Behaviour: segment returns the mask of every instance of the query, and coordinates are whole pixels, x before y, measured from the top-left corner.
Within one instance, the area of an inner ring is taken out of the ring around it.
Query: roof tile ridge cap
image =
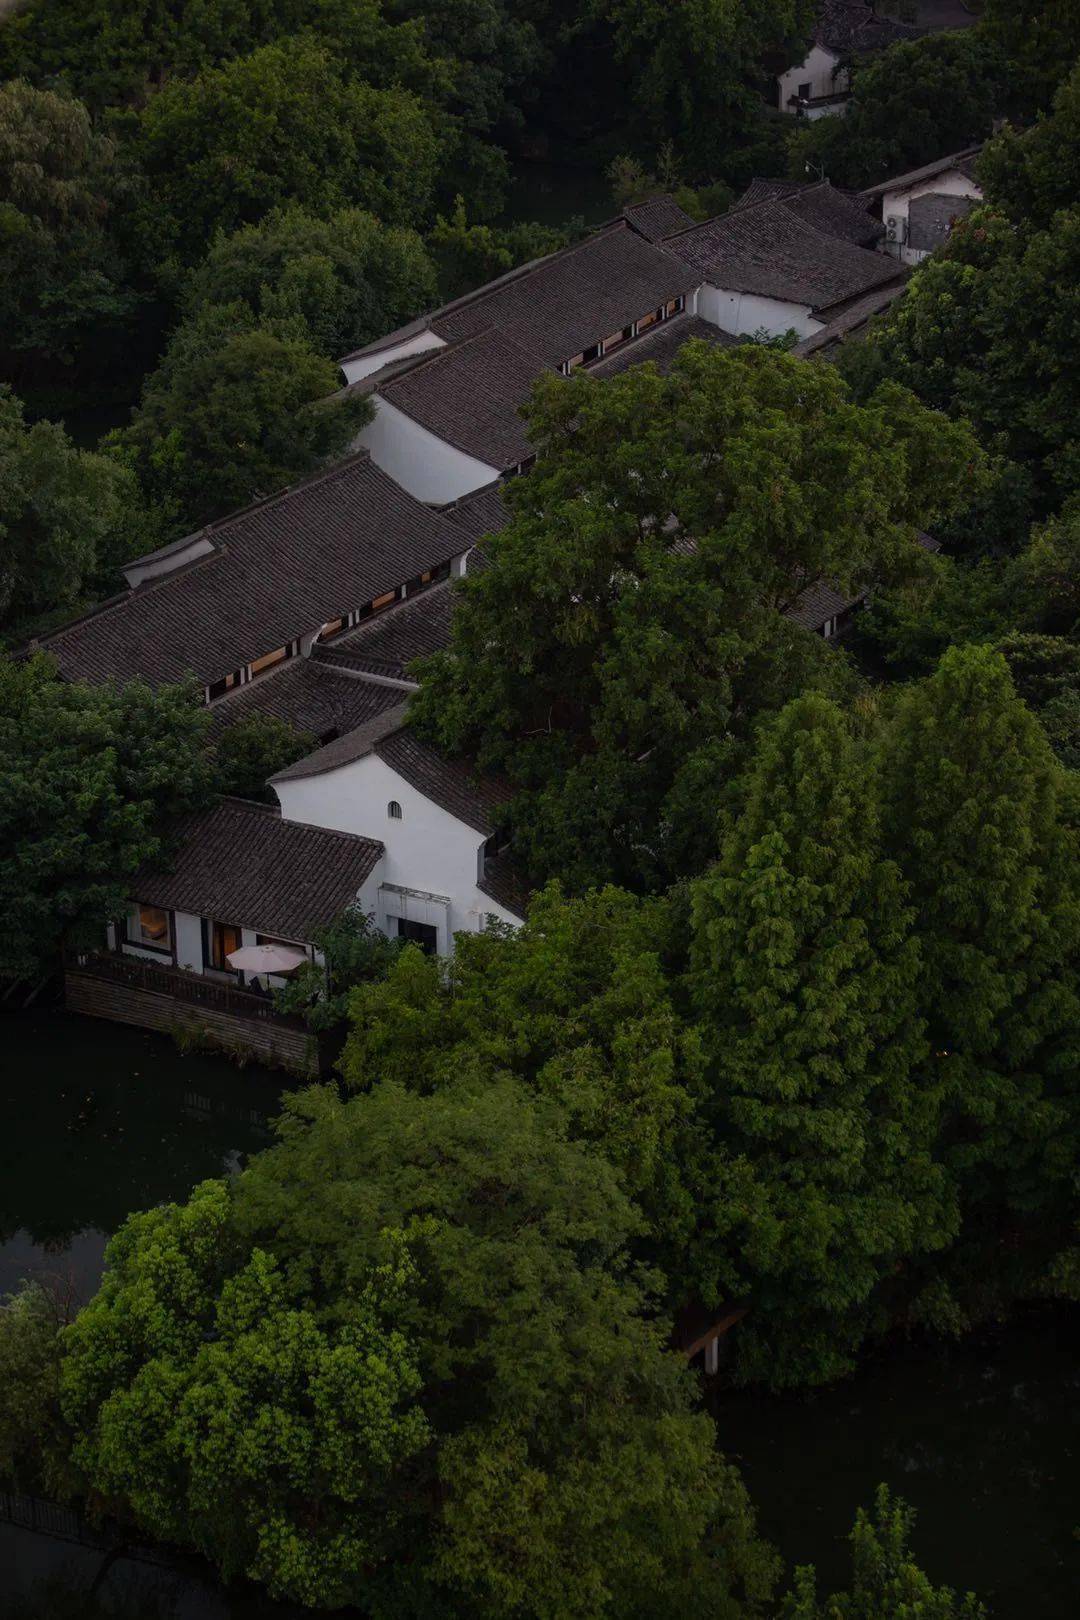
[[[210,810],[233,809],[252,810],[267,814],[276,819],[281,819],[281,811],[280,806],[273,806],[257,800],[249,799],[241,795],[223,794],[215,805],[211,806]]]

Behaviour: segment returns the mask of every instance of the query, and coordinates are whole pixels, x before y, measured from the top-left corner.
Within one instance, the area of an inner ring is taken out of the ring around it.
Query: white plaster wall
[[[426,429],[377,394],[372,394],[375,418],[363,428],[352,448],[366,447],[377,465],[410,493],[421,501],[442,504],[484,486],[499,476],[500,470],[462,452]]]
[[[432,332],[425,330],[396,344],[390,345],[376,352],[339,362],[348,383],[354,383],[395,361],[417,354],[445,347],[445,341]]]
[[[148,580],[165,576],[174,572],[202,556],[209,555],[215,548],[213,542],[205,536],[200,535],[189,539],[187,543],[174,548],[166,547],[123,565],[121,570],[129,586],[133,589]]]
[[[752,334],[762,328],[775,337],[793,328],[801,337],[807,337],[820,330],[824,323],[814,318],[808,306],[771,299],[757,295],[719,288],[706,284],[700,290],[698,301],[698,315],[721,329],[735,335]]]
[[[479,931],[490,913],[516,926],[521,922],[478,889],[479,857],[485,838],[412,787],[374,753],[330,773],[276,784],[283,817],[380,839],[386,848],[378,872],[377,922],[387,933],[397,932],[387,921],[397,915],[433,924],[440,930],[439,951],[450,951],[453,933]],[[435,897],[429,902],[394,894],[387,884]],[[402,806],[402,819],[390,819],[386,808],[392,799]]]
[[[778,104],[782,112],[793,113],[795,109],[789,106],[789,98],[797,94],[799,85],[809,82],[811,86],[811,96],[816,97],[841,93],[849,88],[847,71],[834,74],[839,58],[819,45],[814,45],[803,63],[790,69],[778,76],[779,98]]]

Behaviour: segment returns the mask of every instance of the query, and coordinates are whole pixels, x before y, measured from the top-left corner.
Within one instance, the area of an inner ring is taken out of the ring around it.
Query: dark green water
[[[934,1580],[980,1592],[997,1620],[1078,1620],[1080,1611],[1080,1431],[1080,1318],[1059,1311],[957,1346],[894,1349],[840,1387],[802,1396],[726,1395],[714,1407],[721,1447],[739,1461],[765,1530],[790,1564],[815,1561],[823,1582],[842,1580],[847,1570],[846,1538],[856,1506],[869,1501],[879,1480],[899,1491],[919,1510],[914,1549]],[[185,1196],[200,1179],[230,1172],[265,1143],[284,1077],[201,1055],[182,1056],[162,1037],[51,1011],[0,1020],[4,1132],[0,1144],[0,1294],[26,1276],[49,1275],[85,1299],[98,1281],[106,1237],[130,1210]],[[277,1620],[289,1610],[224,1593],[205,1577],[177,1575],[122,1560],[110,1568],[90,1606],[84,1596],[101,1567],[101,1555],[0,1525],[0,1619],[163,1620]]]

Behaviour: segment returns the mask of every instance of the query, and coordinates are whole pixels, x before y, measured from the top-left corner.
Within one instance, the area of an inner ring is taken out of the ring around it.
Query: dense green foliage
[[[462,584],[450,650],[427,661],[414,717],[440,744],[507,771],[518,788],[512,819],[516,850],[537,876],[562,875],[575,889],[610,880],[650,886],[701,867],[713,850],[716,801],[757,718],[809,684],[844,691],[846,666],[787,616],[807,581],[828,578],[856,588],[912,565],[915,530],[968,499],[978,480],[978,454],[966,427],[920,408],[903,390],[887,383],[859,408],[831,368],[813,367],[755,345],[725,350],[689,343],[666,378],[647,365],[605,382],[586,375],[538,382],[528,416],[539,465],[508,491],[511,523],[485,545],[491,566]]]
[[[49,660],[41,655],[22,663],[0,660],[0,973],[19,976],[54,967],[58,947],[97,944],[105,922],[122,914],[129,899],[131,878],[140,865],[161,852],[168,819],[202,802],[209,788],[202,747],[208,717],[201,707],[201,694],[182,686],[153,691],[142,682],[91,687],[59,680]]]
[[[916,1514],[900,1498],[894,1498],[884,1485],[876,1494],[873,1518],[860,1508],[850,1539],[852,1550],[852,1582],[849,1588],[819,1599],[813,1567],[798,1569],[794,1589],[786,1598],[780,1612],[781,1620],[915,1620],[986,1620],[988,1610],[970,1593],[960,1597],[947,1587],[935,1587],[912,1558],[909,1542]]]
[[[154,524],[141,509],[137,485],[130,472],[101,455],[75,449],[61,425],[41,420],[28,426],[19,401],[0,385],[0,624],[25,621],[47,610],[71,610],[91,587],[111,589],[114,566],[156,543]]]
[[[843,119],[825,117],[804,125],[792,142],[790,164],[793,176],[803,179],[808,166],[824,173],[837,186],[859,187],[873,184],[891,174],[899,174],[976,143],[988,135],[1000,106],[1007,69],[1001,54],[984,40],[978,29],[932,35],[898,44],[858,65],[854,73],[852,98]]]
[[[284,1013],[303,1017],[314,1031],[340,1033],[347,1018],[354,988],[390,974],[404,942],[389,938],[374,926],[372,919],[357,905],[349,908],[325,927],[314,931],[312,941],[323,960],[319,963],[303,963],[274,994],[276,1007]]]

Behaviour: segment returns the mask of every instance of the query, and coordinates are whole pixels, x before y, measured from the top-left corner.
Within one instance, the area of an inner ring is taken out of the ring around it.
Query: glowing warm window
[[[654,311],[638,319],[636,323],[638,334],[655,324],[657,320],[657,312]]]
[[[168,910],[148,905],[138,904],[130,920],[128,936],[131,943],[141,947],[164,952],[172,952],[171,916]]]
[[[373,611],[377,611],[389,605],[395,601],[397,596],[396,591],[391,591],[381,595],[373,600],[371,605]]]
[[[283,646],[270,653],[252,661],[250,665],[250,674],[253,679],[267,669],[284,660],[287,655],[287,647]]]

